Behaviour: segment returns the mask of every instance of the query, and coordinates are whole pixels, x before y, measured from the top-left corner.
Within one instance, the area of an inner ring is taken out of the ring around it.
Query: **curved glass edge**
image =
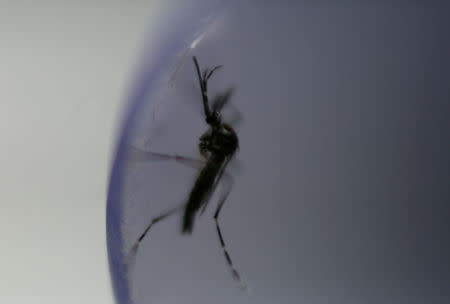
[[[214,1],[196,0],[191,2],[177,5],[177,7],[170,11],[164,21],[164,32],[159,34],[159,39],[153,42],[151,47],[145,48],[138,61],[137,74],[126,98],[126,104],[124,108],[124,113],[116,141],[116,147],[111,168],[107,193],[106,218],[107,248],[111,281],[115,299],[117,304],[130,304],[134,302],[127,275],[128,269],[125,259],[125,253],[123,249],[124,240],[122,230],[123,215],[122,188],[126,157],[126,149],[127,141],[133,131],[133,121],[143,104],[148,101],[148,93],[154,89],[160,74],[165,72],[164,68],[170,63],[175,61],[186,49],[195,47],[195,42],[203,37],[202,32],[208,27],[208,23],[225,8],[221,1]],[[150,48],[153,50],[150,57]]]

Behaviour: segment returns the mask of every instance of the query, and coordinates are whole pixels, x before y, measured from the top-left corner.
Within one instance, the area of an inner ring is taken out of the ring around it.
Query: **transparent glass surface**
[[[449,106],[444,104],[448,74],[420,76],[439,68],[438,50],[448,49],[448,39],[437,46],[442,11],[425,6],[420,13],[411,5],[399,9],[384,5],[338,5],[291,1],[221,1],[185,1],[168,12],[158,37],[141,55],[119,134],[108,194],[108,245],[113,285],[118,303],[432,303],[449,297],[445,287],[449,280],[449,249],[446,232],[448,188],[442,181],[450,177],[437,160],[447,160],[449,128],[444,127]],[[197,218],[192,236],[180,234],[181,215],[177,214],[155,225],[141,244],[136,258],[131,264],[127,257],[135,241],[154,217],[186,201],[199,168],[170,161],[136,158],[135,150],[174,154],[200,159],[197,139],[207,128],[202,110],[201,97],[192,59],[196,55],[202,68],[223,65],[213,76],[208,89],[211,96],[231,87],[235,89],[231,102],[223,111],[224,121],[234,120],[238,108],[242,118],[236,127],[241,146],[228,172],[234,179],[234,186],[221,214],[220,221],[226,244],[235,266],[252,290],[251,294],[242,291],[233,280],[219,244],[213,219],[219,195],[214,195],[205,213]]]

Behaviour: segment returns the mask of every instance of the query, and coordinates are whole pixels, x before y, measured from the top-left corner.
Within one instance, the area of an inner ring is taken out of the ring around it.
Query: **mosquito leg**
[[[198,168],[206,162],[202,160],[186,157],[174,154],[168,154],[142,150],[137,148],[133,146],[130,146],[128,152],[128,159],[132,161],[156,161],[160,160],[167,161],[174,161],[189,167]],[[142,242],[153,225],[171,216],[184,209],[185,205],[184,203],[152,219],[144,231],[139,237],[133,245],[130,250],[126,258],[126,262],[128,269],[128,273],[131,273],[133,271],[136,258],[139,247]]]
[[[137,247],[142,241],[145,237],[152,226],[160,221],[165,219],[179,211],[184,207],[184,203],[182,206],[179,206],[168,211],[152,219],[142,234],[141,234],[133,247]]]
[[[155,161],[160,160],[167,161],[175,161],[189,167],[198,168],[206,162],[202,160],[186,157],[174,154],[175,155],[142,150],[137,148],[131,145],[128,149],[128,159],[132,161]],[[183,204],[164,213],[152,219],[150,223],[134,244],[131,249],[129,253],[127,258],[128,262],[134,262],[140,244],[152,226],[156,223],[170,216],[183,209],[185,204]]]
[[[137,255],[138,250],[141,243],[153,225],[171,216],[180,211],[184,208],[185,204],[183,204],[168,211],[152,219],[144,231],[139,237],[131,248],[126,259],[128,264],[130,268],[133,268],[135,259]]]
[[[218,220],[219,215],[226,200],[231,190],[232,185],[232,181],[231,176],[227,175],[223,176],[228,179],[228,183],[224,193],[220,200],[214,216],[218,237],[225,256],[227,262],[232,274],[234,280],[238,282],[241,288],[247,291],[249,290],[248,286],[245,283],[236,269],[233,264],[230,256],[227,250]]]
[[[205,164],[204,160],[187,157],[174,154],[159,153],[146,150],[142,150],[131,145],[128,149],[128,160],[133,161],[174,161],[184,165],[190,167],[197,169]]]

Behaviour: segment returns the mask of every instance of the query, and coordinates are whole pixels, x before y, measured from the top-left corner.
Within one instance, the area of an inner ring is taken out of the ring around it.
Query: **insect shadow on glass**
[[[194,55],[193,60],[199,81],[205,118],[209,128],[199,139],[199,150],[204,159],[200,160],[188,157],[140,150],[136,148],[130,148],[135,160],[172,160],[193,167],[197,168],[199,164],[203,166],[199,173],[186,202],[152,219],[144,231],[131,248],[128,258],[129,263],[135,260],[139,246],[153,225],[179,212],[183,212],[181,230],[183,234],[189,234],[193,232],[194,220],[197,212],[203,213],[220,181],[222,181],[223,189],[214,216],[217,234],[227,262],[233,277],[245,291],[249,289],[235,268],[225,245],[218,219],[223,206],[231,190],[233,183],[232,177],[225,171],[230,161],[233,157],[239,146],[237,135],[231,125],[223,122],[221,117],[220,112],[228,103],[233,92],[232,88],[222,94],[218,94],[214,99],[210,107],[207,90],[208,81],[215,71],[223,66],[218,66],[201,72],[197,58]],[[233,121],[238,122],[239,117]]]

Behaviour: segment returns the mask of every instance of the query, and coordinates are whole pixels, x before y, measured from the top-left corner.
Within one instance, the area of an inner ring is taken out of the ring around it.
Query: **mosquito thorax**
[[[213,111],[206,119],[206,123],[209,125],[213,127],[217,126],[221,124],[221,116],[219,112],[215,111]]]
[[[226,154],[233,154],[238,147],[238,138],[235,132],[232,127],[227,124],[223,123],[225,124],[221,124],[217,131],[217,135],[215,139],[217,144],[221,147],[221,151]]]

